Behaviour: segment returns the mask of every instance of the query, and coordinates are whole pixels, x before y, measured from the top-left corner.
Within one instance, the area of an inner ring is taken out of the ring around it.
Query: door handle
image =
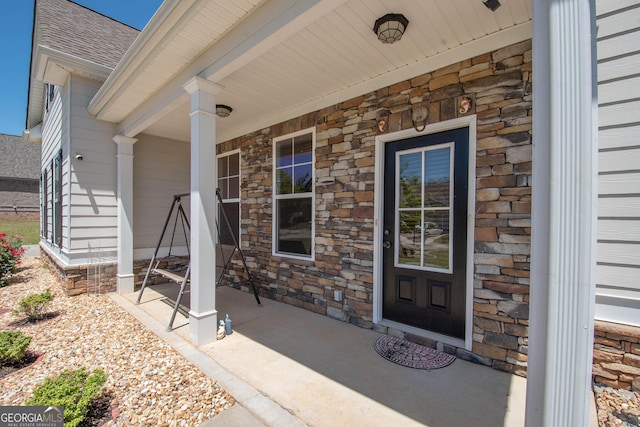
[[[389,241],[384,241],[383,244],[383,248],[387,249],[391,247],[391,242]]]

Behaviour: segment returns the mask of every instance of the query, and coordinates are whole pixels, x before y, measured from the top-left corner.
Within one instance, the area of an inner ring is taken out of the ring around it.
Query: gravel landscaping
[[[159,339],[105,295],[82,295],[69,298],[64,293],[61,283],[38,258],[25,258],[11,285],[0,289],[0,330],[19,330],[33,338],[28,350],[43,354],[37,362],[0,378],[0,405],[22,405],[38,384],[42,383],[47,376],[58,374],[65,370],[85,367],[88,371],[99,367],[108,375],[104,393],[110,400],[113,420],[104,425],[127,426],[196,426],[233,405],[234,399],[168,345]],[[56,295],[49,308],[50,315],[45,320],[32,324],[11,313],[21,299],[30,294],[42,292],[48,288]]]

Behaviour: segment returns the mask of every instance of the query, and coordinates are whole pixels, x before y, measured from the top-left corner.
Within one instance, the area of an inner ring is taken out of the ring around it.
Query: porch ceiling
[[[217,103],[230,105],[233,109],[231,116],[217,121],[218,140],[223,141],[342,101],[379,88],[521,40],[531,36],[531,0],[506,0],[496,12],[491,12],[478,0],[402,0],[324,0],[316,2],[298,2],[287,0],[190,0],[190,7],[172,13],[173,26],[165,28],[164,37],[149,37],[148,55],[136,64],[132,61],[117,68],[110,93],[106,90],[92,101],[92,107],[99,118],[119,122],[121,131],[129,136],[141,132],[185,141],[189,140],[189,101],[181,86],[193,75],[200,75],[225,87],[217,96]],[[409,25],[401,41],[391,45],[381,44],[372,30],[374,20],[388,13],[402,13],[409,19]],[[159,11],[174,4],[169,0]]]

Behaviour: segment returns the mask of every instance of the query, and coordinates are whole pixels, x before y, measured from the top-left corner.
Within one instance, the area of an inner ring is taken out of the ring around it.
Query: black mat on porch
[[[374,350],[384,358],[390,361],[403,366],[418,369],[425,369],[430,370],[445,367],[449,365],[455,361],[456,357],[452,355],[398,338],[388,335],[380,335],[374,342]]]

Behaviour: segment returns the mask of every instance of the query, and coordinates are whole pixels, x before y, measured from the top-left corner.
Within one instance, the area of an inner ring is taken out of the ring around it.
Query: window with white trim
[[[274,139],[274,203],[273,242],[274,254],[312,259],[314,254],[314,224],[315,220],[314,199],[314,170],[313,165],[315,141],[315,134],[314,129],[308,129],[283,137]]]
[[[218,156],[217,185],[220,190],[225,212],[231,228],[231,231],[227,225],[220,206],[218,219],[220,230],[220,243],[230,245],[234,244],[233,236],[230,234],[232,230],[238,242],[240,241],[240,170],[239,151],[232,151]]]
[[[45,114],[49,112],[51,108],[56,94],[55,85],[51,84],[46,84],[45,87],[45,107],[44,105]]]

